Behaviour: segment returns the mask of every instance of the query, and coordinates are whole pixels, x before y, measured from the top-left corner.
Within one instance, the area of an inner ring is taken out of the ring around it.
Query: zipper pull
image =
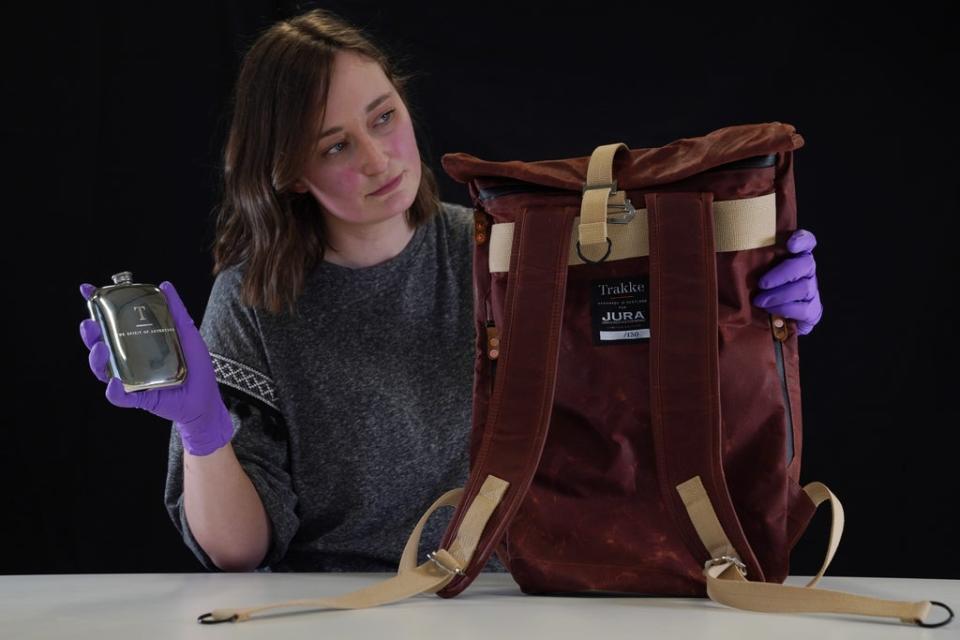
[[[782,343],[788,338],[789,334],[787,327],[786,319],[782,316],[772,314],[769,316],[770,320],[771,328],[774,338]]]
[[[488,320],[486,324],[487,344],[487,355],[490,360],[496,360],[499,355],[499,335],[497,327],[495,326],[492,320]]]

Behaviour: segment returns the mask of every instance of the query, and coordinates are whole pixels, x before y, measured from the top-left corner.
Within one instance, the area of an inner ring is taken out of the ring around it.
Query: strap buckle
[[[635,208],[629,199],[621,192],[617,191],[617,181],[615,180],[611,183],[598,184],[589,186],[585,183],[582,187],[582,194],[585,194],[587,190],[604,189],[610,189],[609,197],[610,199],[622,197],[624,203],[614,202],[608,202],[607,207],[607,222],[613,224],[628,224],[633,220],[637,213]],[[614,209],[614,213],[609,212]]]
[[[437,556],[438,551],[434,551],[427,554],[428,559],[432,561],[435,565],[446,573],[461,576],[465,576],[463,569],[457,566],[452,568],[444,564]]]
[[[628,224],[635,218],[637,211],[629,199],[625,197],[624,204],[614,203],[608,203],[608,207],[607,222],[613,224]],[[615,213],[609,213],[609,209],[616,209],[621,211]]]
[[[706,570],[713,566],[730,563],[734,564],[738,569],[742,576],[747,577],[747,569],[744,563],[736,556],[722,555],[721,556],[715,557],[708,560],[704,563],[704,570]]]

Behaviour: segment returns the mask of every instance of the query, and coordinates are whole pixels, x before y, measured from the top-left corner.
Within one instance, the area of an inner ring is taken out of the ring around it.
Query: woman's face
[[[379,222],[404,213],[415,200],[421,180],[421,162],[411,119],[404,103],[377,63],[352,51],[338,51],[335,57],[323,122],[313,132],[315,149],[308,161],[302,176],[292,187],[300,194],[309,191],[329,214],[347,223],[364,224]],[[373,193],[398,177],[400,182],[386,193]]]

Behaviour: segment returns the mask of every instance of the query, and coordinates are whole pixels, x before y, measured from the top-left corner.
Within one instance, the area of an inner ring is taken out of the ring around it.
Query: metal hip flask
[[[120,378],[126,392],[157,388],[173,387],[182,384],[186,376],[186,365],[176,328],[163,291],[152,284],[132,283],[132,272],[124,271],[111,276],[114,284],[98,288],[87,301],[90,317],[99,324],[104,341],[110,352],[107,376]]]

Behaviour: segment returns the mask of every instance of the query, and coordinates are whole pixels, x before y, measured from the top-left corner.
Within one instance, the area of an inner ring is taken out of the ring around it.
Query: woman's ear
[[[291,190],[297,193],[304,193],[308,190],[305,184],[298,178],[291,186]]]

